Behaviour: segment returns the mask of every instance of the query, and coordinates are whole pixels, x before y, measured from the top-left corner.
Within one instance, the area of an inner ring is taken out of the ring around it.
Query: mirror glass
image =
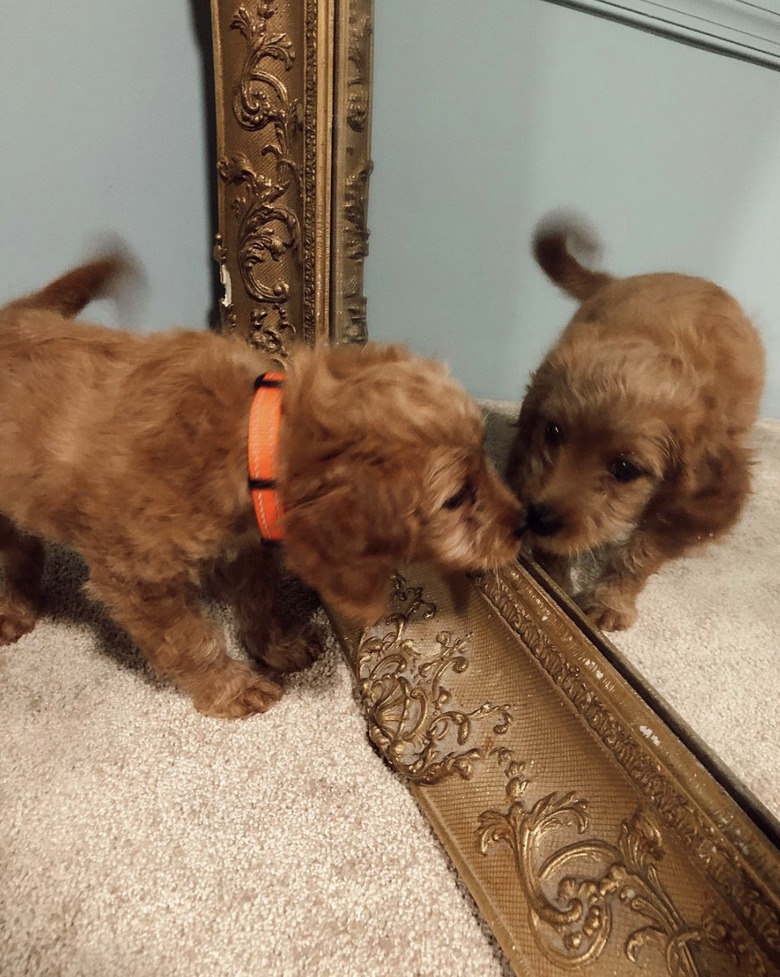
[[[780,637],[780,277],[780,74],[769,68],[552,3],[505,0],[428,2],[398,0],[376,5],[375,21],[370,253],[366,266],[369,335],[374,339],[406,342],[419,351],[446,359],[457,378],[477,397],[494,402],[492,426],[499,456],[531,373],[574,312],[576,304],[550,285],[531,257],[530,243],[535,223],[552,209],[568,208],[586,217],[603,241],[602,267],[616,276],[674,270],[711,279],[731,292],[757,324],[767,349],[768,369],[760,421],[755,431],[754,493],[736,530],[715,546],[663,566],[639,597],[639,620],[630,630],[609,635],[620,651],[776,817],[780,814],[780,712],[778,648]]]

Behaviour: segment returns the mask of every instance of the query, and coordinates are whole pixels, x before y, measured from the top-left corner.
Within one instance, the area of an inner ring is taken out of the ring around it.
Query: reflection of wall
[[[458,377],[477,395],[513,400],[574,307],[542,279],[527,250],[531,228],[546,210],[564,205],[578,209],[594,221],[606,243],[604,266],[620,274],[673,269],[711,277],[734,292],[762,328],[771,362],[764,414],[780,418],[780,74],[548,3],[505,0],[427,2],[395,0],[376,4],[373,154],[375,162],[370,201],[371,252],[366,267],[369,334],[374,338],[407,340],[420,350],[446,355]]]
[[[157,325],[204,324],[211,301],[211,229],[209,219],[210,182],[203,69],[193,22],[193,0],[148,4],[77,0],[66,3],[29,0],[4,4],[0,42],[0,300],[38,286],[82,258],[96,232],[119,231],[142,257],[151,286],[143,319]],[[110,308],[98,310],[111,318]]]

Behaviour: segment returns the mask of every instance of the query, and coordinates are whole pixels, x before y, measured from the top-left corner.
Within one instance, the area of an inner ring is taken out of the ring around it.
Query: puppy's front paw
[[[266,711],[282,697],[283,690],[277,683],[266,677],[260,675],[236,662],[236,668],[231,670],[220,682],[215,682],[195,696],[194,701],[197,710],[206,715],[219,718],[243,718]]]
[[[268,640],[261,646],[257,641],[246,635],[243,636],[243,643],[252,657],[278,672],[286,673],[304,670],[313,664],[323,651],[324,645],[324,638],[321,628],[310,622],[291,634],[278,634],[273,638]]]
[[[609,606],[602,602],[594,600],[584,608],[589,618],[594,625],[604,631],[615,631],[626,630],[635,623],[637,616],[636,608],[632,605],[620,607]]]
[[[5,596],[0,599],[0,645],[6,645],[14,643],[20,638],[34,629],[37,619],[36,610],[26,601]]]
[[[268,665],[280,672],[291,672],[304,670],[312,665],[322,652],[324,647],[322,630],[314,624],[307,624],[297,633],[284,640],[277,643],[267,650],[264,659]]]

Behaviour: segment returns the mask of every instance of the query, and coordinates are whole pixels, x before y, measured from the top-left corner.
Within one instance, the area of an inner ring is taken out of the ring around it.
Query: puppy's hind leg
[[[40,587],[44,561],[44,549],[41,539],[19,530],[5,515],[0,514],[0,549],[5,575],[4,591],[0,600],[0,645],[12,644],[25,634],[33,630],[39,613],[41,596]]]
[[[195,595],[189,587],[177,581],[148,584],[92,576],[88,590],[108,605],[115,620],[125,628],[158,673],[172,678],[177,685],[192,696],[196,709],[206,715],[225,718],[240,718],[265,711],[281,697],[282,689],[273,679],[234,659],[228,654],[224,638],[205,617]]]
[[[257,542],[244,547],[232,561],[220,564],[215,570],[213,580],[219,596],[235,609],[239,638],[253,658],[280,672],[291,672],[305,669],[319,656],[323,646],[322,635],[306,613],[306,598],[297,594],[291,599],[285,599],[280,586],[284,572],[276,550]]]

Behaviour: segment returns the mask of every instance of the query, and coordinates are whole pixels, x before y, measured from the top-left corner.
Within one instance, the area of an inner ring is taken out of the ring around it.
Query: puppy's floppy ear
[[[367,624],[374,623],[386,609],[391,575],[398,564],[413,558],[419,526],[411,480],[396,471],[386,478],[379,469],[353,470],[357,466],[347,465],[338,477],[306,494],[301,502],[290,507],[284,517],[285,551],[287,565],[318,592],[323,600],[348,617]]]
[[[664,508],[667,521],[676,523],[688,531],[692,529],[703,537],[719,534],[736,522],[750,489],[750,473],[751,455],[750,450],[731,442],[712,442],[706,437],[676,438],[671,451],[672,459],[669,478],[663,493],[666,497]]]

